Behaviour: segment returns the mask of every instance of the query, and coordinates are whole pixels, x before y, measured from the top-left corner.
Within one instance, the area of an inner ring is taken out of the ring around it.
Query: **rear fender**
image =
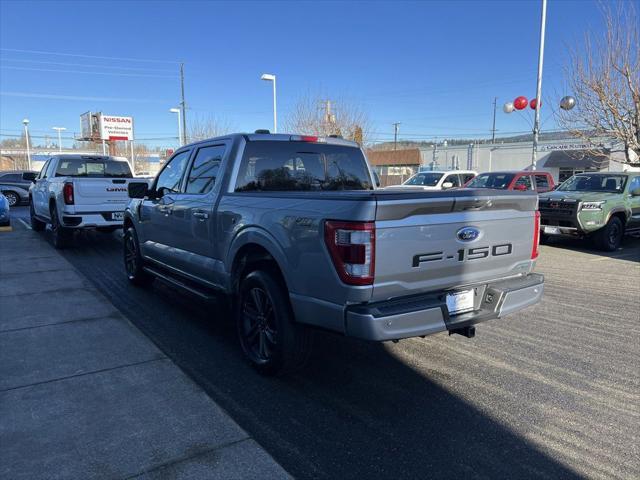
[[[255,244],[260,246],[266,250],[276,262],[281,272],[287,286],[293,285],[291,275],[290,264],[283,249],[274,236],[267,231],[258,227],[252,226],[239,231],[232,241],[228,254],[227,253],[225,264],[229,280],[232,277],[234,261],[239,251],[245,246],[251,244]]]

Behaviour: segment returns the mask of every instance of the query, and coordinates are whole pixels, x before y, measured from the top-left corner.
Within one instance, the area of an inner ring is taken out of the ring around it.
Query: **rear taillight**
[[[325,221],[325,241],[338,274],[342,281],[351,285],[370,285],[374,283],[375,263],[375,224],[371,222],[355,222]]]
[[[70,205],[74,204],[74,191],[73,184],[71,183],[65,183],[63,187],[63,194],[64,202],[65,204]]]
[[[532,248],[531,259],[536,259],[539,255],[539,250],[540,228],[540,212],[536,210],[534,219],[533,246]]]

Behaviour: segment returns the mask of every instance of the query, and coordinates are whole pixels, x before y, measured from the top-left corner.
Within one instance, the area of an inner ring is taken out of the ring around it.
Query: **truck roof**
[[[189,147],[212,141],[231,140],[241,137],[248,141],[300,141],[312,143],[317,143],[348,146],[357,148],[361,147],[357,142],[348,140],[335,136],[321,136],[285,133],[262,133],[267,131],[261,131],[259,130],[254,133],[234,133],[226,135],[209,138],[190,143],[180,148]]]

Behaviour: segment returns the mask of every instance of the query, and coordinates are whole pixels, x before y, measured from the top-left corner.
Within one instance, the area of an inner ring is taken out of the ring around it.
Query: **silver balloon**
[[[504,113],[512,113],[514,110],[514,106],[513,102],[508,102],[503,105],[503,109]]]
[[[575,107],[576,103],[576,99],[572,96],[566,96],[561,99],[560,106],[563,110],[570,110]]]

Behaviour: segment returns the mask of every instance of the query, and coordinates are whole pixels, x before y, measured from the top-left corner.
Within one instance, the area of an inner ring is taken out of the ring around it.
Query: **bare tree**
[[[603,8],[605,31],[589,32],[585,34],[584,50],[575,49],[570,52],[570,60],[566,70],[568,84],[576,99],[576,106],[572,110],[559,112],[559,124],[576,136],[592,143],[598,138],[607,137],[613,139],[615,145],[612,151],[624,151],[624,162],[629,163],[637,162],[640,155],[640,51],[638,29],[640,21],[632,2],[619,2],[614,10],[611,6]]]
[[[215,118],[211,116],[195,116],[190,120],[189,125],[187,139],[188,142],[192,142],[227,134],[234,130],[228,121]]]
[[[321,136],[340,135],[347,139],[353,140],[363,144],[367,142],[367,137],[371,124],[368,114],[357,105],[344,99],[333,100],[324,100],[321,96],[308,94],[298,100],[290,114],[285,117],[284,125],[286,130],[292,133],[296,133]]]

